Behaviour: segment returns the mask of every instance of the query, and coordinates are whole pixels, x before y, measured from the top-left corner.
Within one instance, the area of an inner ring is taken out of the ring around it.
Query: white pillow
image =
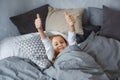
[[[22,35],[14,37],[7,38],[1,41],[0,42],[0,60],[4,58],[14,56],[20,57],[24,58],[23,57],[25,58],[26,57],[25,53],[26,55],[25,51],[26,52],[30,53],[35,52],[36,48],[38,52],[39,51],[41,51],[44,55],[45,51],[44,46],[41,41],[40,38],[39,34],[37,31],[36,33],[32,33],[24,35]],[[55,31],[46,31],[44,32],[48,35],[46,36],[50,36],[53,35],[58,34],[62,35],[66,40],[67,38],[67,36],[59,32]]]
[[[20,45],[19,47],[17,43],[19,43],[23,40],[26,40],[34,36],[35,34],[33,36],[33,32],[32,34],[28,34],[14,37],[7,38],[1,41],[0,44],[0,60],[7,57],[16,56],[21,57],[25,57],[25,56],[22,52],[20,48]]]
[[[46,51],[42,42],[40,38],[39,33],[30,33],[32,34],[28,34],[14,37],[9,38],[2,41],[1,40],[0,51],[0,60],[5,58],[15,56],[23,58],[27,58],[29,59],[38,65],[41,69],[49,67],[51,64],[48,59],[46,53]]]
[[[56,31],[45,31],[45,32],[48,37],[54,35],[58,35],[56,34],[63,36],[67,41],[67,35],[64,34],[60,32]]]

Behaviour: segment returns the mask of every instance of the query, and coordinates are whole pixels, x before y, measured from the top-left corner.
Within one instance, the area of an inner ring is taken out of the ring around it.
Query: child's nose
[[[61,42],[60,44],[59,42],[59,46],[62,46]]]

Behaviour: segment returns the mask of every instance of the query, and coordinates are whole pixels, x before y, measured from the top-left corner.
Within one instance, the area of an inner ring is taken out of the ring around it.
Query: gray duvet
[[[82,43],[81,44],[80,46],[81,50],[87,53],[93,57],[97,63],[101,66],[105,73],[109,76],[110,80],[118,80],[119,77],[120,79],[120,41],[115,40],[115,39],[103,37],[102,36],[98,36],[94,33],[92,33],[87,39],[87,40]]]
[[[32,62],[29,60],[16,57],[11,57],[4,59],[0,61],[0,80],[104,80],[114,79],[118,77],[119,77],[119,65],[120,53],[119,48],[120,50],[120,43],[117,41],[112,39],[108,39],[103,37],[97,36],[94,35],[96,34],[91,34],[85,42],[81,43],[79,47],[77,46],[70,46],[68,47],[62,52],[58,55],[56,60],[55,63],[48,68],[44,70],[42,70]],[[109,76],[109,79],[108,78]]]
[[[108,80],[107,76],[104,73],[100,66],[95,62],[93,58],[86,53],[80,50],[80,48],[76,46],[70,46],[68,47],[60,54],[58,56],[53,66],[52,66],[44,71],[44,73],[50,76],[56,80]]]
[[[22,59],[17,57],[13,57],[7,58],[3,60],[0,61],[0,80],[108,80],[107,76],[104,73],[100,66],[95,62],[93,58],[86,53],[80,50],[80,48],[76,46],[69,46],[59,55],[58,56],[54,64],[50,67],[49,68],[42,71],[33,63],[30,60],[26,59]]]

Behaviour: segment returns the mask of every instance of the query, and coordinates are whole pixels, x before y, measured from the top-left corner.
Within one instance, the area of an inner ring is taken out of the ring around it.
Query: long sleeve
[[[68,35],[68,41],[69,45],[77,45],[76,38],[76,33],[74,32],[70,32],[69,30]]]
[[[42,41],[44,45],[46,50],[46,54],[47,54],[49,60],[52,61],[52,59],[54,55],[54,50],[51,42],[49,38],[48,37],[44,39],[42,39]]]

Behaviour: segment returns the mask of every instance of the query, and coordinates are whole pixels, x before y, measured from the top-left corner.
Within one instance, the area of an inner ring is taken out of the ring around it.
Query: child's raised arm
[[[46,37],[46,35],[43,30],[42,23],[41,19],[39,14],[36,14],[37,19],[36,17],[35,22],[35,26],[40,34],[41,39],[45,39]]]
[[[69,28],[68,37],[68,41],[69,45],[76,45],[77,43],[76,44],[76,39],[75,26],[74,27],[75,23],[75,20],[73,16],[68,14],[69,13],[65,11],[64,13],[67,24],[68,22]]]
[[[47,37],[43,30],[42,26],[42,22],[39,14],[36,14],[37,19],[36,17],[35,22],[35,26],[40,34],[41,39],[44,45],[46,50],[46,54],[47,54],[49,60],[52,61],[53,55],[54,55],[54,51],[51,41],[50,41],[48,37],[47,39]]]
[[[66,11],[64,13],[67,24],[68,22],[69,27],[69,31],[74,32],[75,32],[75,26],[74,28],[75,21],[74,17],[71,15]]]

